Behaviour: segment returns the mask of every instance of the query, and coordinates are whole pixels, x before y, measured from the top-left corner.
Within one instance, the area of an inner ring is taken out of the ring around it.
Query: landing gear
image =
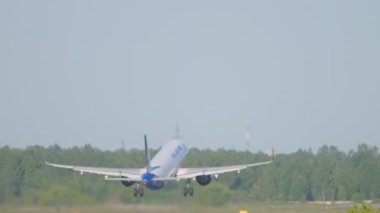
[[[192,196],[193,196],[194,191],[192,187],[190,185],[190,179],[187,179],[186,181],[186,185],[183,190],[183,194],[186,198],[187,195]]]
[[[143,197],[144,193],[144,189],[139,186],[141,185],[138,185],[135,189],[134,187],[133,193],[134,197]]]
[[[183,191],[184,196],[186,197],[187,195],[192,196],[193,196],[194,191],[192,187],[185,187]]]

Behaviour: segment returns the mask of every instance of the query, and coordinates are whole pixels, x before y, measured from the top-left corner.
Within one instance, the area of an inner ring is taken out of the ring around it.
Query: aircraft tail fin
[[[147,172],[150,172],[151,171],[151,167],[150,162],[151,161],[149,149],[148,148],[147,136],[145,133],[144,137],[145,147],[145,164]]]

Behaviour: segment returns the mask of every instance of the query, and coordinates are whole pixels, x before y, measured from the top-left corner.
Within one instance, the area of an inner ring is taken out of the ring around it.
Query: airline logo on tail
[[[176,157],[183,149],[182,145],[178,145],[177,147],[171,155],[173,160],[174,159],[176,158]]]

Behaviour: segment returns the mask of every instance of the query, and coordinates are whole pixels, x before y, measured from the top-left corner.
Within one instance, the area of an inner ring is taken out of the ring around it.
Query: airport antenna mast
[[[251,135],[250,130],[248,127],[245,132],[245,145],[246,151],[250,151],[251,149]]]
[[[175,135],[175,139],[180,139],[180,131],[179,124],[176,125]]]
[[[125,140],[123,138],[121,141],[122,149],[122,151],[125,151]]]

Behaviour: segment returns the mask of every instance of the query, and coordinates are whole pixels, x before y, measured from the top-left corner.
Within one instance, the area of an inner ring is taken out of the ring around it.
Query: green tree
[[[195,198],[197,202],[204,205],[208,205],[219,206],[224,204],[229,200],[230,196],[230,192],[229,192],[227,187],[224,185],[220,183],[214,183],[204,187],[202,187],[196,195]]]

